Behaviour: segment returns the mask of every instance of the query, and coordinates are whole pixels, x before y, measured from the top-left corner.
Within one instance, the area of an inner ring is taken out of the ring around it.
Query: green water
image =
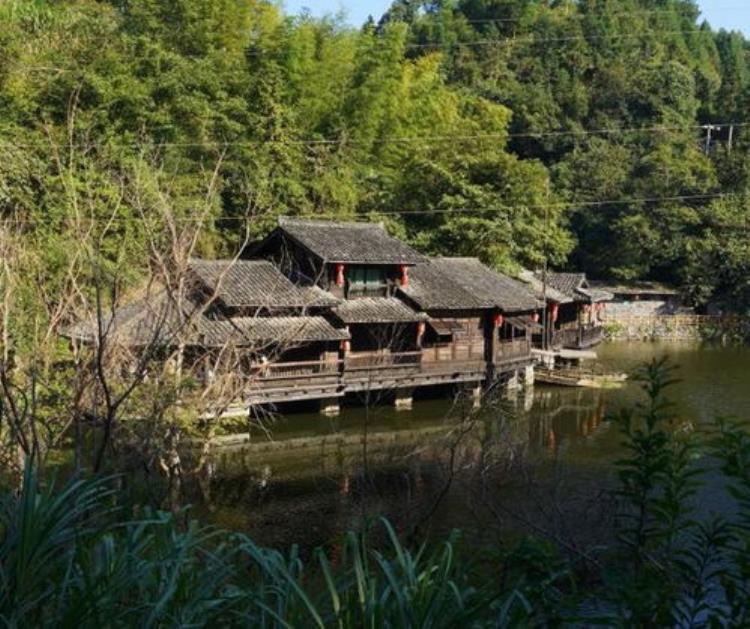
[[[608,417],[619,408],[642,398],[638,385],[633,382],[618,390],[569,389],[543,386],[500,399],[489,399],[480,414],[469,418],[468,405],[447,397],[416,401],[412,411],[398,413],[387,403],[375,407],[347,406],[336,420],[313,413],[295,413],[275,418],[269,429],[273,437],[255,433],[249,446],[223,451],[217,461],[218,473],[211,499],[212,512],[204,514],[217,524],[251,534],[261,543],[283,547],[299,541],[306,547],[336,544],[343,533],[384,514],[404,531],[441,532],[457,526],[478,539],[498,535],[509,529],[522,532],[537,525],[576,526],[581,535],[609,516],[604,501],[597,498],[618,455],[620,436]],[[750,417],[750,348],[706,347],[692,344],[620,343],[598,347],[599,361],[608,371],[629,372],[650,359],[667,355],[679,368],[679,381],[671,393],[680,425],[692,430],[721,416]],[[366,447],[360,439],[367,429]]]

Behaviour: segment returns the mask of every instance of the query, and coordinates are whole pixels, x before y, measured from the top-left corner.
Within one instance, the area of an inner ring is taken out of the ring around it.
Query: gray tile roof
[[[574,299],[578,298],[577,291],[580,288],[585,288],[586,284],[586,277],[584,273],[571,273],[549,272],[547,275],[547,280],[550,286]],[[536,277],[541,278],[538,272]]]
[[[458,283],[452,280],[441,268],[440,263],[419,264],[409,271],[409,281],[407,287],[400,287],[399,291],[403,293],[423,310],[470,310],[494,308],[494,304],[490,305],[484,300],[464,288]]]
[[[533,271],[523,270],[519,276],[520,280],[525,283],[538,299],[544,300],[546,295],[546,300],[564,304],[573,302],[573,298],[561,292],[555,288],[548,281],[546,285]]]
[[[595,303],[601,301],[607,301],[612,299],[613,295],[606,291],[590,288],[585,273],[571,273],[551,272],[547,274],[547,280],[550,286],[556,290],[568,296],[571,301],[586,302]],[[541,278],[541,273],[537,271],[536,276],[539,281]]]
[[[345,329],[334,327],[326,318],[319,316],[279,317],[238,317],[224,320],[216,320],[205,317],[195,304],[187,302],[183,305],[181,318],[179,310],[164,292],[153,297],[139,300],[117,310],[113,316],[108,316],[103,324],[103,335],[109,342],[131,347],[174,345],[179,339],[193,346],[220,347],[230,343],[238,345],[272,341],[280,343],[347,340],[351,337]],[[87,322],[81,322],[66,329],[62,335],[87,343],[95,343],[98,339],[96,322],[92,320]]]
[[[590,303],[595,303],[614,300],[614,294],[608,291],[597,288],[583,288],[578,290],[578,293],[589,299]]]
[[[411,265],[426,261],[425,257],[406,244],[389,235],[381,225],[370,223],[344,222],[332,222],[301,219],[279,218],[279,229],[319,258],[330,263],[395,264],[404,264]]]
[[[322,341],[338,341],[350,339],[350,335],[345,328],[336,328],[324,317],[312,316],[310,317],[262,317],[234,318],[230,320],[204,320],[200,326],[202,344],[211,347],[221,347],[228,344],[240,345],[261,342],[272,342],[281,344]]]
[[[331,295],[321,290],[296,286],[288,279],[270,262],[262,260],[191,260],[190,269],[208,293],[229,307],[271,308],[331,306],[339,302]]]
[[[486,308],[498,308],[505,312],[524,312],[534,310],[540,307],[541,303],[524,284],[501,273],[492,270],[484,265],[476,258],[435,258],[432,263],[445,275],[471,295]]]
[[[103,313],[101,328],[101,338],[106,342],[135,347],[168,344],[176,340],[178,336],[191,336],[199,326],[199,322],[202,317],[197,305],[187,300],[179,307],[174,300],[169,298],[166,292],[160,291],[119,308],[113,313],[109,312]],[[87,343],[96,343],[101,339],[96,319],[92,319],[79,322],[62,331],[61,335]]]
[[[426,321],[428,318],[426,314],[417,312],[397,298],[364,298],[347,300],[334,309],[335,314],[346,324],[355,323],[392,323]]]

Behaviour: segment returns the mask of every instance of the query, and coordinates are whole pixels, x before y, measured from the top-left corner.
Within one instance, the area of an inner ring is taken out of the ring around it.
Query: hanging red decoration
[[[538,312],[534,312],[532,316],[532,320],[534,323],[538,323],[540,320],[540,315]]]
[[[497,329],[498,328],[502,326],[504,322],[504,318],[502,314],[496,314],[494,317],[494,325]]]
[[[409,282],[408,269],[408,265],[400,265],[400,285],[403,287],[407,287]]]
[[[343,287],[345,282],[345,264],[336,264],[336,278],[335,282],[337,287]]]
[[[557,322],[559,314],[559,304],[557,303],[552,303],[551,308],[551,319],[553,323]]]
[[[351,341],[347,340],[341,342],[341,350],[345,353],[347,353],[351,351]]]

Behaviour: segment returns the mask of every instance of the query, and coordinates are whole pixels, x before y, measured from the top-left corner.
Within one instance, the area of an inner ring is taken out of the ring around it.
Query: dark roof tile
[[[437,266],[438,270],[457,284],[466,292],[471,294],[477,302],[486,308],[498,308],[505,312],[521,312],[534,310],[541,305],[530,290],[522,283],[487,267],[476,258],[435,258],[432,264]]]
[[[458,283],[452,280],[441,268],[439,263],[420,264],[409,271],[409,281],[407,287],[400,287],[399,290],[424,310],[469,310],[493,308],[495,305],[488,305],[487,301],[466,290]]]
[[[301,219],[279,218],[279,227],[283,232],[318,257],[330,263],[393,264],[402,264],[411,265],[424,262],[426,258],[406,244],[388,234],[381,225],[370,223],[344,222],[332,222]]]
[[[228,344],[240,345],[261,342],[272,342],[282,344],[322,341],[338,341],[350,339],[350,335],[344,328],[336,328],[324,317],[312,316],[310,317],[264,317],[234,318],[230,320],[204,320],[201,325],[202,343],[210,347],[221,347]]]
[[[217,299],[229,308],[248,307],[252,308],[323,307],[335,305],[339,301],[323,290],[296,286],[287,278],[270,262],[263,260],[191,260],[190,269],[211,296],[215,295]]]
[[[400,300],[395,298],[364,298],[344,301],[334,309],[335,314],[346,324],[355,323],[392,323],[426,321],[428,318],[426,314],[417,312]]]

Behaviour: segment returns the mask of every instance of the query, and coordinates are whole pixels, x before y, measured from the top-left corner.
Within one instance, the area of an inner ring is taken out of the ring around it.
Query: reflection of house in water
[[[554,451],[566,440],[593,435],[605,420],[606,414],[606,398],[602,391],[583,389],[572,391],[567,389],[562,397],[559,390],[549,388],[537,391],[535,401],[535,416],[530,429],[530,444],[535,447],[548,449]]]
[[[263,543],[286,548],[292,540],[305,539],[308,548],[331,543],[334,557],[342,550],[335,545],[345,531],[361,528],[364,514],[371,520],[385,513],[395,526],[406,526],[431,506],[445,486],[445,466],[441,459],[447,455],[447,444],[454,443],[450,433],[456,424],[449,423],[428,426],[417,430],[385,431],[368,435],[368,463],[366,469],[362,459],[362,436],[342,433],[284,441],[252,443],[223,448],[218,452],[217,473],[213,483],[212,499],[221,523],[223,510],[231,519],[229,526],[241,529]],[[476,450],[483,434],[483,423],[477,422],[472,431],[464,436],[459,457],[477,457]]]

